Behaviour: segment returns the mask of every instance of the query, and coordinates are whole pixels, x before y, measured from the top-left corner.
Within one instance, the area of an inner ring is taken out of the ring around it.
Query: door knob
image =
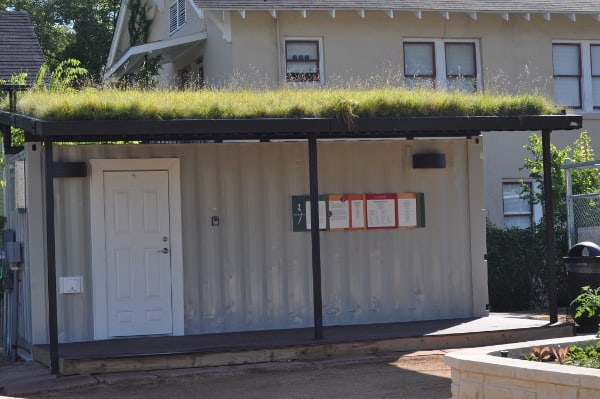
[[[167,248],[163,248],[163,249],[158,251],[159,253],[163,253],[165,254],[169,253],[169,249]]]

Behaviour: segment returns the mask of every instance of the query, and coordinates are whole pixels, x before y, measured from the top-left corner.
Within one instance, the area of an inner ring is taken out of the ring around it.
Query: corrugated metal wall
[[[56,146],[55,160],[85,161],[94,158],[176,157],[181,159],[185,320],[185,334],[313,326],[310,233],[292,231],[291,196],[308,194],[308,155],[306,142],[282,143],[250,143],[77,146]],[[324,325],[402,321],[472,316],[473,312],[472,295],[469,208],[469,196],[467,140],[319,142],[319,187],[322,194],[350,193],[424,192],[426,207],[426,228],[406,230],[380,230],[321,233]],[[59,336],[61,341],[89,340],[93,338],[92,292],[90,248],[89,178],[56,178],[57,267],[59,275],[84,275],[84,294],[59,296]],[[444,152],[448,166],[444,169],[412,169],[412,154],[420,152]],[[220,216],[220,226],[211,226],[211,216]]]
[[[10,273],[18,278],[13,280],[13,289],[5,290],[5,324],[4,328],[6,349],[5,354],[13,355],[11,347],[17,339],[19,346],[29,351],[31,350],[31,292],[30,287],[31,275],[29,265],[28,251],[24,251],[24,268],[19,272],[10,271]],[[6,155],[5,160],[6,198],[6,215],[7,219],[6,228],[15,230],[15,241],[23,243],[24,248],[29,248],[28,229],[28,212],[17,210],[15,204],[15,176],[14,165],[15,161],[21,161],[25,158],[24,153],[16,155]],[[18,338],[13,333],[16,324]]]

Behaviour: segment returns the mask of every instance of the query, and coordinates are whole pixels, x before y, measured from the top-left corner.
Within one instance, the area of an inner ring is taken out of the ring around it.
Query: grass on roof
[[[273,91],[260,91],[242,90],[238,91],[210,90],[188,92],[170,91],[125,91],[102,89],[89,89],[67,92],[31,91],[18,94],[17,112],[45,120],[144,119],[162,120],[177,119],[308,118],[404,117],[427,116],[492,116],[545,115],[557,113],[557,108],[548,100],[538,96],[528,95],[498,95],[454,93],[432,90],[382,89],[346,90],[336,89],[301,89],[287,88]],[[7,110],[8,106],[6,99],[0,107]]]

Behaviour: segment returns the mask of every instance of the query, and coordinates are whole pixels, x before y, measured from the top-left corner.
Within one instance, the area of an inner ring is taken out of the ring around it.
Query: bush
[[[548,281],[545,254],[545,237],[544,230],[538,226],[528,229],[508,228],[499,228],[488,222],[487,227],[487,253],[489,298],[492,311],[515,311],[548,308]],[[563,233],[557,232],[556,237],[556,274],[558,301],[559,306],[566,306],[567,296],[567,282],[564,264],[562,257],[566,255],[567,248],[566,237]]]
[[[539,292],[543,266],[543,247],[540,246],[536,236],[536,232],[532,229],[520,229],[516,228],[506,229],[497,228],[488,222],[487,227],[487,245],[488,281],[490,304],[494,311],[509,311],[529,309],[536,305],[535,293]]]

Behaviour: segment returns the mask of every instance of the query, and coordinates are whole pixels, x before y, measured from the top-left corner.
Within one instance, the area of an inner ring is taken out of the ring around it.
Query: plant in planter
[[[600,308],[600,287],[594,289],[589,286],[583,286],[581,292],[570,304],[576,306],[575,311],[574,318],[578,318],[584,316],[591,318],[597,315]],[[597,333],[597,336],[600,336],[600,329]]]

